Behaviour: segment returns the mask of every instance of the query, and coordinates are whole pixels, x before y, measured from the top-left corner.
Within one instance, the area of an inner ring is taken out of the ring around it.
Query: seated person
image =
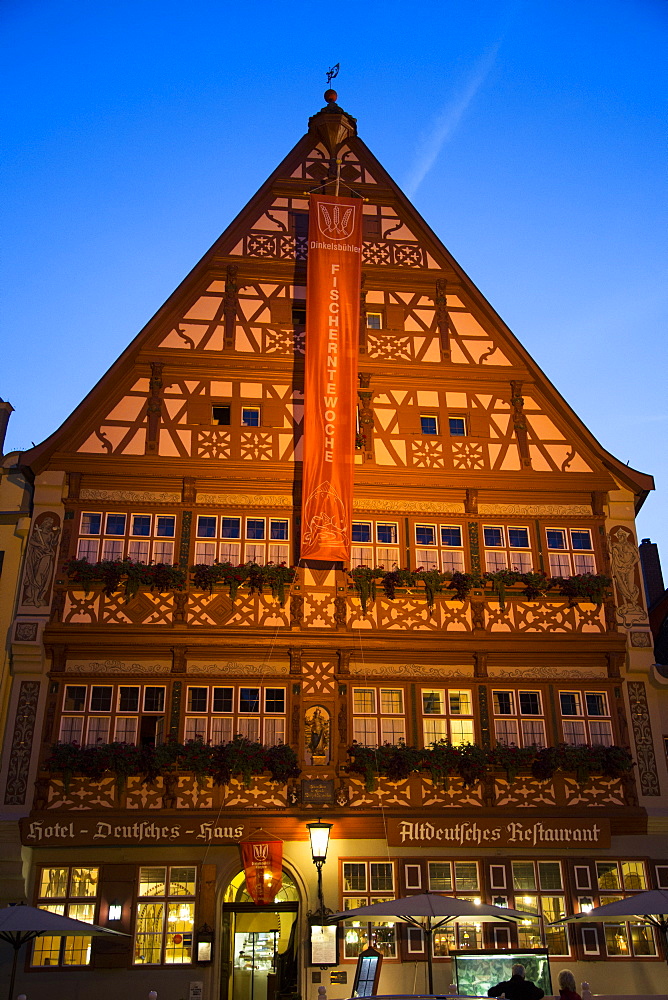
[[[531,981],[525,979],[525,967],[521,964],[512,965],[510,980],[498,984],[488,990],[488,997],[499,997],[503,994],[507,1000],[542,1000],[544,992]]]

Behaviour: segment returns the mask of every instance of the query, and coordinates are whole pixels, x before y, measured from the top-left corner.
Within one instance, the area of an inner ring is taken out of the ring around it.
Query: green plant
[[[372,748],[353,742],[348,748],[349,761],[347,765],[347,773],[358,774],[363,778],[366,791],[371,792],[375,790],[376,777],[378,772],[376,748]]]
[[[587,573],[568,577],[555,577],[551,579],[550,585],[557,588],[562,596],[567,597],[570,607],[581,602],[593,603],[598,605],[602,604],[612,583],[611,578],[602,574],[591,574]]]
[[[490,763],[503,769],[507,772],[508,781],[512,783],[520,771],[530,767],[536,755],[536,747],[519,747],[513,744],[506,744],[498,743],[489,751],[488,758]]]
[[[482,582],[480,577],[476,574],[456,572],[452,574],[449,585],[447,589],[455,591],[455,599],[461,601],[465,601],[473,588]]]
[[[376,600],[376,581],[384,576],[384,570],[377,568],[373,569],[369,567],[360,566],[354,568],[349,572],[355,589],[359,595],[362,611],[365,615],[367,612],[368,602]]]
[[[614,746],[595,746],[587,745],[573,746],[561,743],[556,746],[539,749],[531,766],[533,776],[540,780],[549,780],[557,770],[576,773],[578,783],[583,784],[587,782],[592,774],[597,774],[617,778],[630,771],[634,765],[630,752],[625,748]]]
[[[521,575],[521,582],[526,586],[523,595],[529,601],[540,599],[544,597],[546,592],[550,585],[550,581],[546,574],[539,572],[530,572]]]
[[[295,578],[296,574],[296,570],[283,564],[274,564],[270,563],[262,568],[264,579],[271,590],[272,597],[280,603],[281,607],[285,606],[286,598],[286,586],[291,585]]]
[[[185,771],[193,773],[200,786],[209,775],[218,784],[226,784],[234,777],[241,777],[247,787],[253,776],[269,770],[272,781],[283,783],[300,773],[296,754],[290,746],[282,745],[265,747],[238,734],[231,742],[213,746],[196,739],[183,744],[171,740],[158,746],[139,747],[119,742],[83,747],[76,743],[60,743],[53,745],[41,768],[50,773],[62,774],[66,792],[72,775],[79,775],[98,782],[109,771],[116,776],[119,787],[123,787],[129,775],[140,775],[144,784],[153,783],[158,777]]]
[[[506,588],[512,586],[522,579],[522,574],[508,569],[504,569],[493,573],[484,573],[484,580],[490,582],[492,587],[492,591],[497,593],[501,609],[505,611],[505,600]]]
[[[426,570],[418,569],[415,574],[418,582],[422,582],[424,585],[427,603],[430,615],[433,611],[434,605],[436,595],[441,592],[444,579],[443,575],[436,570]]]
[[[164,592],[183,589],[186,581],[185,571],[181,567],[162,564],[144,563],[127,560],[102,561],[92,564],[85,560],[69,560],[65,566],[65,571],[70,581],[83,586],[88,594],[94,583],[101,583],[106,596],[110,596],[121,589],[121,584],[124,580],[124,596],[126,600],[132,598],[142,586],[148,587],[153,591]]]

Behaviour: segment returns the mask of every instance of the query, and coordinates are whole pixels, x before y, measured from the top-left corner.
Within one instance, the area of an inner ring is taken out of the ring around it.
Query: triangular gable
[[[309,189],[331,176],[332,160],[317,122],[323,111],[310,120],[312,126],[88,396],[55,434],[25,456],[28,462],[39,468],[53,451],[136,456],[151,453],[178,458],[230,458],[225,430],[216,428],[193,435],[199,402],[241,405],[234,392],[213,379],[179,376],[185,358],[214,357],[232,348],[237,353],[293,357],[304,350],[304,332],[292,308],[305,298],[306,224]],[[651,477],[636,474],[603,451],[367,147],[351,129],[337,152],[341,182],[364,194],[364,308],[383,314],[383,328],[367,331],[363,351],[370,360],[435,365],[446,359],[453,370],[474,378],[476,371],[497,372],[503,389],[469,391],[456,409],[466,410],[474,427],[468,442],[444,442],[439,455],[428,453],[435,443],[412,444],[415,467],[515,471],[524,466],[540,472],[587,472],[613,469],[632,482],[636,493],[651,488]],[[294,432],[301,419],[301,399],[286,383],[264,391],[261,402],[275,441],[269,456],[269,437],[256,432],[244,458],[299,459]],[[380,464],[404,465],[410,457],[399,438],[407,415],[381,395],[375,400]],[[151,361],[161,365],[161,425],[150,445]],[[263,389],[248,382],[241,390],[244,400]],[[225,322],[233,301],[233,343]],[[513,401],[521,391],[524,400],[519,412]],[[419,408],[419,393],[404,404]],[[519,369],[524,387],[512,388]],[[389,267],[393,281],[379,281]],[[341,122],[351,122],[341,111]]]

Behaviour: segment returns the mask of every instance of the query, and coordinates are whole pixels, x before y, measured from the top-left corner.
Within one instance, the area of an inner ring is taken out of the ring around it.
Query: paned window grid
[[[76,557],[90,562],[123,560],[127,558],[135,562],[174,564],[176,528],[176,515],[164,513],[90,512],[81,513]]]
[[[427,862],[427,881],[429,890],[455,896],[460,899],[480,903],[480,877],[478,861],[453,861],[440,859]],[[446,958],[452,950],[459,949],[466,950],[483,948],[482,924],[473,920],[462,920],[453,922],[434,934],[432,940],[432,951],[434,958]]]
[[[585,744],[608,746],[613,745],[613,731],[609,708],[609,700],[606,692],[598,692],[575,690],[559,691],[559,699],[563,742],[577,747]]]
[[[352,568],[363,567],[373,568],[381,567],[389,571],[396,569],[399,565],[400,556],[399,539],[399,527],[398,522],[390,521],[382,521],[360,520],[352,522],[351,564]]]
[[[465,572],[464,529],[462,525],[443,523],[417,522],[412,525],[414,549],[414,568],[428,571],[433,570],[441,572]]]
[[[37,905],[41,909],[87,923],[95,924],[99,884],[99,869],[95,867],[69,866],[56,866],[41,868],[38,874]],[[85,936],[57,937],[43,934],[32,943],[31,967],[62,966],[85,966],[90,964],[92,938]]]
[[[471,689],[455,688],[430,688],[421,688],[420,695],[420,702],[423,742],[425,747],[442,740],[449,740],[454,746],[475,742],[475,730],[473,712],[473,698]]]
[[[528,526],[483,525],[482,530],[485,558],[485,568],[487,572],[493,573],[507,569],[521,573],[531,572],[533,567],[533,558],[531,546],[531,534]]]
[[[366,746],[374,746],[385,743],[395,744],[406,740],[405,702],[405,693],[403,689],[387,686],[374,687],[352,687],[352,737],[354,741]]]
[[[195,527],[194,560],[196,564],[212,565],[217,562],[239,565],[250,561],[260,565],[290,563],[290,522],[288,518],[264,514],[238,515],[197,514]]]
[[[239,685],[235,686],[193,685],[186,689],[186,711],[184,729],[184,740],[197,740],[214,745],[229,742],[238,734],[254,742],[262,742],[266,745],[277,745],[286,742],[286,687]]]
[[[583,574],[596,574],[596,561],[594,552],[592,531],[588,528],[572,528],[566,527],[558,528],[546,527],[545,532],[550,575],[557,577],[567,577]]]
[[[492,695],[494,722],[494,731],[496,742],[505,745],[546,747],[546,732],[542,692],[521,690],[493,690]]]
[[[648,888],[647,869],[644,861],[635,859],[617,860],[605,860],[576,866],[576,886],[580,891],[587,890],[585,895],[578,895],[578,910],[582,913],[584,906],[601,906],[627,898],[635,892],[643,892]],[[618,919],[597,924],[598,930],[591,927],[585,954],[599,954],[604,949],[608,958],[656,957],[658,953],[655,935],[652,926],[628,919]]]
[[[350,910],[395,898],[395,862],[385,860],[351,861],[341,860],[342,910]],[[343,921],[344,959],[356,959],[362,951],[371,945],[379,950],[384,957],[390,959],[397,959],[397,938],[394,924],[383,920],[368,921],[361,917]]]
[[[75,742],[81,745],[91,745],[119,742],[131,744],[160,743],[164,732],[164,716],[167,692],[165,685],[111,684],[100,683],[96,684],[68,684],[64,687],[59,726],[59,742],[66,743]]]
[[[535,915],[534,919],[527,918],[517,923],[518,948],[543,948],[543,939],[553,955],[566,955],[570,954],[568,934],[566,927],[550,927],[549,924],[566,916],[564,886],[561,864],[559,861],[519,861],[511,861],[512,887],[514,893],[515,909]]]
[[[139,868],[133,960],[133,965],[159,965],[192,964],[195,919],[196,871],[195,866],[143,866]]]

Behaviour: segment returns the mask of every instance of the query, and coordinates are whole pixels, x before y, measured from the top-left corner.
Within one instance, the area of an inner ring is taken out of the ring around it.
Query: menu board
[[[310,928],[310,941],[311,957],[310,964],[319,966],[338,965],[337,925],[326,925],[312,924]]]
[[[375,949],[369,948],[359,954],[352,993],[353,997],[369,997],[376,995],[383,955]]]

